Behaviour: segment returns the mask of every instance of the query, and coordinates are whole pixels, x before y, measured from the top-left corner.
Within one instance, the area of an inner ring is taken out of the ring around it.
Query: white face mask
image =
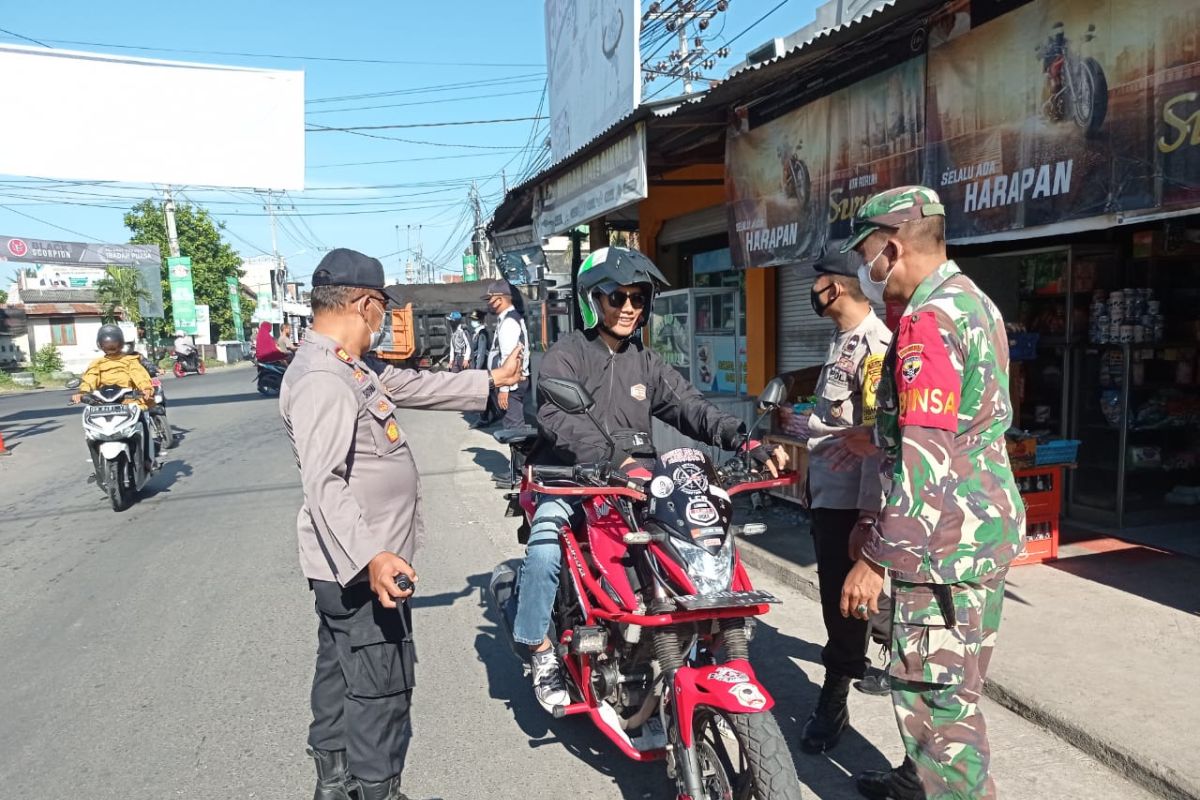
[[[865,296],[872,302],[878,304],[884,304],[884,292],[894,266],[890,268],[882,281],[875,281],[871,275],[873,266],[883,253],[887,246],[886,243],[875,257],[859,266],[857,272],[861,288]]]
[[[367,325],[370,336],[370,340],[367,349],[369,351],[376,350],[382,342],[384,337],[384,326],[387,319],[387,313],[385,308],[381,316],[378,330],[372,329],[364,314],[362,319]]]

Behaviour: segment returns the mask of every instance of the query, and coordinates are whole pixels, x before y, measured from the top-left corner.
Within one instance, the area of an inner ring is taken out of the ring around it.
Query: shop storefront
[[[945,202],[951,255],[995,299],[1011,328],[1014,435],[1010,449],[1025,472],[1020,480],[1039,535],[1057,531],[1058,515],[1111,528],[1200,517],[1200,363],[1200,219],[1191,215],[1200,205],[1200,56],[1193,43],[1200,34],[1200,6],[1194,3],[1146,6],[1131,0],[1037,0],[1009,3],[1003,14],[976,0],[953,0],[930,18],[917,51],[868,77],[798,74],[793,85],[829,84],[831,93],[760,100],[740,110],[727,147],[732,256],[740,268],[773,267],[777,282],[777,367],[782,371],[815,367],[823,358],[830,330],[808,307],[812,260],[845,233],[848,220],[870,194],[890,186],[922,182],[937,189]]]

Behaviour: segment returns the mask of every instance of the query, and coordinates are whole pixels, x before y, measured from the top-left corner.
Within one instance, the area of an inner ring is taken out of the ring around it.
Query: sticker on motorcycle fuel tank
[[[696,525],[703,526],[709,525],[717,520],[719,516],[717,509],[707,497],[694,497],[689,501],[685,511],[685,516],[688,521]]]
[[[659,475],[653,479],[650,485],[650,490],[652,495],[657,498],[664,498],[669,497],[674,490],[675,486],[673,481],[668,477],[664,475]]]
[[[747,674],[741,671],[725,666],[720,666],[710,674],[709,679],[720,682],[734,684],[742,684],[750,682]]]
[[[672,476],[675,484],[684,494],[695,495],[702,494],[708,490],[709,484],[707,476],[700,465],[692,463],[684,463],[675,469]]]
[[[731,687],[729,691],[743,706],[757,710],[762,709],[766,704],[766,699],[759,688],[751,682],[744,682]]]

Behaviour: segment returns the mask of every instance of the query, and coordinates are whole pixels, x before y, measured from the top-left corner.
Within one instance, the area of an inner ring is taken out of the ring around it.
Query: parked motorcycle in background
[[[81,398],[83,406],[82,425],[93,464],[97,483],[108,497],[114,511],[123,511],[133,502],[137,494],[160,467],[157,458],[152,418],[136,401],[140,394],[135,388],[114,386],[102,386]],[[79,378],[66,383],[66,388],[73,390],[80,386]]]
[[[733,458],[718,471],[703,451],[681,447],[658,456],[651,480],[643,487],[604,464],[526,467],[519,493],[510,494],[510,515],[524,517],[521,530],[526,537],[539,495],[567,496],[581,501],[585,520],[578,530],[564,528],[560,536],[562,570],[549,633],[564,661],[571,703],[554,708],[554,716],[586,715],[626,756],[638,761],[665,759],[679,798],[698,800],[799,800],[801,791],[790,750],[770,710],[774,701],[755,675],[749,659],[754,618],[779,600],[767,592],[754,589],[737,553],[730,495],[794,483],[795,474],[776,478],[759,472],[748,456]],[[539,380],[538,394],[568,414],[589,414],[593,401],[581,384],[562,379]],[[519,580],[507,563],[494,570],[488,591],[510,638]],[[527,454],[537,436],[535,428],[497,432],[496,439],[513,447],[515,457]],[[782,383],[776,379],[759,399],[764,416],[786,396]],[[528,659],[528,648],[513,645],[518,657]]]
[[[1042,61],[1046,82],[1047,99],[1042,106],[1042,113],[1048,119],[1055,122],[1071,120],[1088,138],[1098,135],[1108,113],[1108,86],[1105,74],[1100,64],[1093,58],[1081,55],[1066,36],[1063,22],[1058,22],[1052,28],[1050,37],[1037,48],[1037,55]],[[1081,41],[1088,44],[1096,38],[1096,26],[1090,23]]]

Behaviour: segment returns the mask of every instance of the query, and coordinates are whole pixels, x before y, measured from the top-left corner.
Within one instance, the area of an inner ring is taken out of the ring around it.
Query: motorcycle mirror
[[[64,383],[64,387],[69,390],[73,390],[77,389],[81,386],[82,382],[80,378],[73,378]]]
[[[787,393],[787,386],[782,378],[776,377],[771,380],[764,388],[758,399],[758,406],[760,411],[769,411],[773,410],[782,404],[786,397]]]
[[[543,394],[554,406],[569,414],[581,414],[590,411],[594,405],[594,400],[583,386],[575,381],[561,378],[543,377],[538,382],[538,391]]]

